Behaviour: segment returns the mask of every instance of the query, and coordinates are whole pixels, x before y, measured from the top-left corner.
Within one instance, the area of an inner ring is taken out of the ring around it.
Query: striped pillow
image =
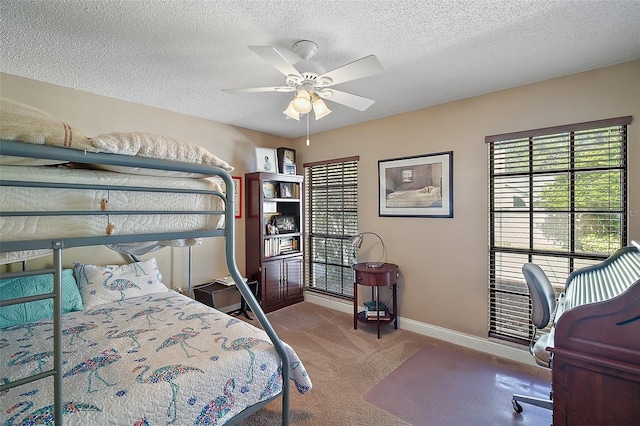
[[[0,98],[0,139],[35,144],[57,146],[92,152],[99,151],[84,134],[68,124],[61,121],[52,115],[36,108],[7,98]],[[8,162],[3,160],[3,164],[9,164]]]

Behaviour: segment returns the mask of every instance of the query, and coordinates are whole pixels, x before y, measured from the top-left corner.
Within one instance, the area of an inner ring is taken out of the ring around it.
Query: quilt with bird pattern
[[[91,309],[63,314],[62,330],[63,368],[62,367],[64,425],[222,425],[250,406],[279,394],[282,389],[281,361],[265,332],[257,327],[211,308],[173,291],[167,291],[100,305]],[[53,369],[53,328],[51,319],[16,325],[0,329],[0,382],[4,383]],[[54,424],[53,377],[48,377],[0,392],[0,425]],[[300,393],[308,392],[312,385],[303,364],[293,349],[285,343],[290,359],[291,380]]]

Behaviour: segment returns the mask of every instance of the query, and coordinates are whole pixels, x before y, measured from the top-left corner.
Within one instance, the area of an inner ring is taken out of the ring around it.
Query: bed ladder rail
[[[235,231],[234,202],[233,197],[228,197],[225,214],[225,244],[227,268],[237,287],[260,324],[271,340],[282,361],[282,426],[288,426],[290,422],[290,359],[282,341],[281,341],[253,293],[249,288],[239,271],[235,261]],[[227,188],[233,188],[233,183],[232,178],[229,174],[225,174],[220,176],[222,177]]]
[[[0,385],[0,393],[6,390],[39,380],[53,375],[54,383],[54,424],[59,425],[63,425],[63,403],[62,380],[62,282],[62,247],[60,243],[53,243],[61,246],[53,249],[53,257],[54,267],[51,269],[44,269],[0,274],[0,278],[5,279],[27,276],[53,274],[53,292],[44,294],[24,297],[4,301],[0,301],[0,307],[41,300],[49,299],[53,299],[53,353],[54,365],[53,369],[29,376]]]

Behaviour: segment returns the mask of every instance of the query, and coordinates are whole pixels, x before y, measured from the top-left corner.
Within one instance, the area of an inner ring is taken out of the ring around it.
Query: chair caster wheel
[[[523,409],[523,407],[514,399],[512,399],[512,404],[513,408],[516,413],[522,413]]]

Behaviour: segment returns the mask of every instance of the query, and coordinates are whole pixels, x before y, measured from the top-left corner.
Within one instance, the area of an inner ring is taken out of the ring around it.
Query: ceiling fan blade
[[[386,70],[386,69],[374,55],[370,55],[330,71],[318,77],[320,84],[324,86],[334,85],[380,73]],[[327,84],[323,84],[323,79],[327,81]]]
[[[371,99],[349,93],[332,89],[325,89],[316,93],[321,97],[321,98],[338,103],[357,110],[363,111],[369,108],[375,101]]]
[[[233,94],[257,93],[260,92],[291,92],[296,89],[286,86],[272,86],[270,87],[243,88],[229,89],[222,89],[223,92]]]
[[[279,71],[286,76],[292,75],[299,76],[302,80],[302,77],[298,71],[273,47],[269,46],[249,46],[249,49],[261,57],[268,62],[273,66]]]

